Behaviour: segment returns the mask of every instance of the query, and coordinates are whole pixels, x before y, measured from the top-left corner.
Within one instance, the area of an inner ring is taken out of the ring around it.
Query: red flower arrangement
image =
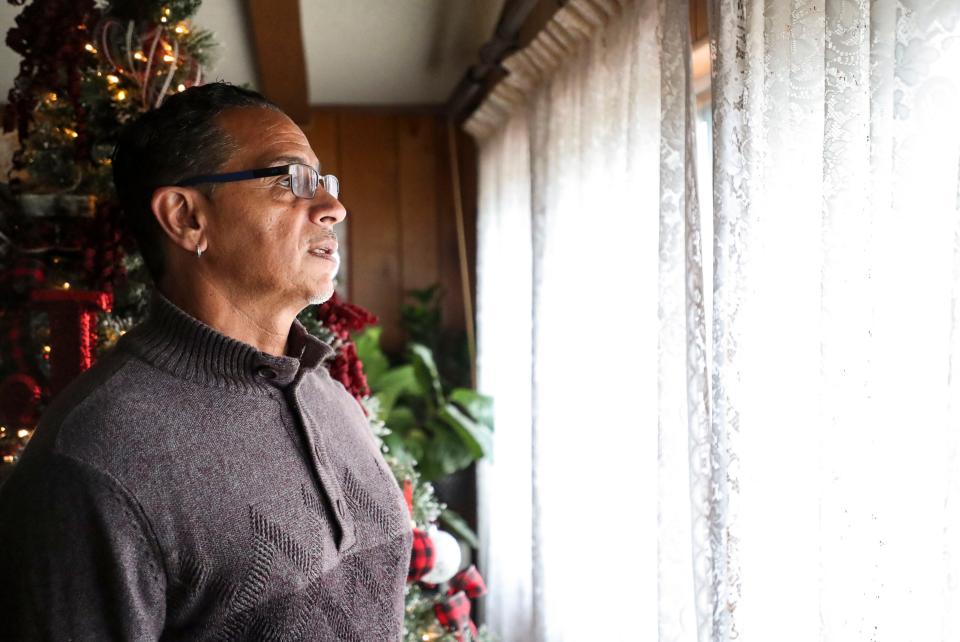
[[[316,308],[316,317],[337,339],[334,346],[337,350],[337,354],[330,364],[330,375],[340,382],[358,400],[371,394],[362,368],[363,364],[358,357],[355,345],[350,337],[350,332],[357,332],[369,325],[376,324],[380,319],[360,306],[343,301],[336,292],[329,300]],[[367,410],[361,405],[366,415]]]

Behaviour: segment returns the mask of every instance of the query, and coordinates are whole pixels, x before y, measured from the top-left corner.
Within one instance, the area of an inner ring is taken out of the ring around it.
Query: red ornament
[[[47,311],[50,322],[51,350],[51,394],[55,395],[74,378],[94,363],[98,335],[96,317],[98,311],[111,311],[113,299],[110,294],[103,292],[68,290],[42,290],[32,292],[31,299],[39,307]]]

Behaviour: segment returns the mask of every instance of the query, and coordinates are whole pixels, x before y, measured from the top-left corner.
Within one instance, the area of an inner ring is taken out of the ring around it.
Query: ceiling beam
[[[255,57],[261,93],[280,107],[298,124],[308,123],[310,119],[307,79],[299,0],[247,0],[248,15],[254,44]]]

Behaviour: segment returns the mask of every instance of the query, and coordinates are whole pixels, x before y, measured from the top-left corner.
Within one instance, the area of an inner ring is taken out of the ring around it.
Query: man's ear
[[[165,186],[155,189],[151,201],[151,209],[159,224],[173,243],[191,253],[195,252],[198,245],[205,250],[208,219],[205,197],[195,189],[186,187],[172,186]]]

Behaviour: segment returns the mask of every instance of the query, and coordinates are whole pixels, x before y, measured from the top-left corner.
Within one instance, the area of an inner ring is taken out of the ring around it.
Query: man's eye
[[[289,187],[290,185],[290,176],[288,175],[289,176],[284,176],[280,178],[277,184],[282,186],[285,187]]]

